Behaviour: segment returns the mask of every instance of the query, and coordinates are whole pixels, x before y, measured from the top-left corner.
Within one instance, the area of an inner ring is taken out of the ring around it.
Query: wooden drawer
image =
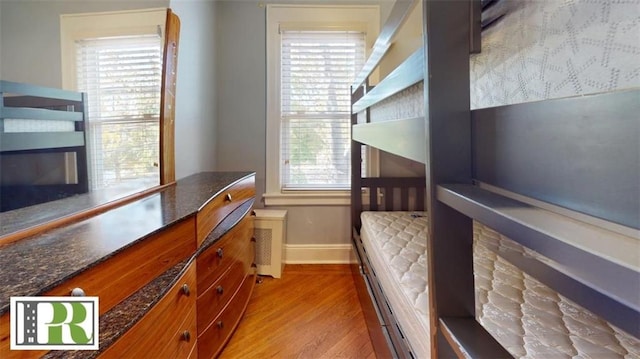
[[[195,308],[196,292],[196,272],[195,267],[192,263],[183,275],[169,291],[145,316],[104,352],[101,354],[100,358],[182,357],[188,356],[196,342],[196,312]],[[186,284],[188,290],[183,289]]]
[[[246,254],[247,250],[247,246],[253,236],[253,216],[247,215],[233,228],[214,244],[198,256],[197,261],[198,285],[198,297],[213,284],[227,269],[235,261],[242,260]]]
[[[194,344],[193,348],[192,348],[190,353],[189,354],[188,359],[197,359],[198,357],[198,351],[197,340]]]
[[[201,358],[212,358],[218,355],[226,343],[230,338],[241,319],[250,298],[255,282],[256,275],[253,273],[246,277],[237,293],[234,296],[229,304],[224,310],[198,338],[198,356]]]
[[[10,316],[9,311],[0,317],[0,359],[22,359],[39,358],[49,351],[14,351],[10,351]]]
[[[190,313],[186,316],[184,321],[178,326],[178,330],[168,339],[165,349],[160,352],[157,358],[185,358],[195,351],[197,341],[196,314],[197,312],[194,306]],[[161,345],[165,343],[157,343]]]
[[[220,193],[204,206],[204,208],[197,213],[196,224],[197,222],[197,245],[199,246],[213,229],[219,224],[221,220],[247,200],[255,197],[255,176],[251,176],[236,183]]]
[[[87,296],[98,296],[100,300],[99,311],[100,316],[164,272],[189,256],[195,251],[195,240],[193,236],[196,221],[192,218],[173,225],[160,233],[151,236],[95,266],[83,272],[44,294],[48,296],[68,296],[73,288],[82,288]],[[42,356],[47,351],[9,351],[9,312],[0,318],[0,358],[30,358]],[[193,294],[194,298],[196,292],[194,275]]]
[[[198,314],[197,323],[198,333],[202,333],[219,314],[238,289],[245,276],[245,270],[243,267],[243,263],[239,261],[235,261],[222,277],[217,281],[197,299],[197,308]]]
[[[88,270],[81,273],[45,294],[49,296],[68,296],[73,288],[82,288],[87,296],[96,296],[100,297],[99,314],[103,314],[133,293],[167,270],[191,255],[195,250],[195,242],[193,238],[194,223],[193,218],[172,225],[161,232],[143,240],[131,247]]]

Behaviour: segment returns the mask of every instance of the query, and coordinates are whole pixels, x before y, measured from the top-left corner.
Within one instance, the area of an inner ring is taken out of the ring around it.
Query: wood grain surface
[[[256,285],[244,318],[219,358],[375,358],[356,291],[349,265],[287,265],[280,280],[265,276],[263,283]]]

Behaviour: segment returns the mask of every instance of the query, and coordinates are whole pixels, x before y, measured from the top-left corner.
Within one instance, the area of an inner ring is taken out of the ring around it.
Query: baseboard
[[[330,244],[322,245],[290,244],[285,245],[285,263],[290,264],[347,264],[356,262],[355,254],[353,252],[352,246],[349,244]]]

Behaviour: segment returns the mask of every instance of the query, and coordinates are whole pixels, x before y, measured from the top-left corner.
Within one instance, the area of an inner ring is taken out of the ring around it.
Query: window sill
[[[266,206],[350,206],[350,191],[329,191],[327,192],[316,192],[272,193],[274,192],[263,194],[264,201]]]

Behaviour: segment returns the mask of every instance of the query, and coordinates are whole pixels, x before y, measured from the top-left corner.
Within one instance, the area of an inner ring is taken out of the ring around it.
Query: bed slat
[[[370,187],[369,190],[369,207],[371,211],[377,211],[378,209],[378,202],[377,198],[378,188],[376,187]]]
[[[424,211],[425,205],[425,191],[426,181],[424,177],[367,177],[361,179],[361,187],[369,190],[369,201],[370,203],[369,210],[374,211],[380,210],[378,203],[378,192],[381,188],[384,192],[384,211],[408,211],[412,210],[419,211]],[[415,189],[415,199],[411,202],[410,190]],[[361,207],[356,215],[363,211]],[[360,223],[354,221],[354,225]]]
[[[404,208],[409,208],[409,189],[405,187],[401,187],[403,188],[400,188],[401,207]],[[416,202],[419,202],[418,198],[420,198],[419,196],[417,199],[416,197]]]
[[[385,210],[389,210],[393,208],[394,198],[394,192],[392,187],[385,187],[384,189],[385,203]]]
[[[422,187],[417,187],[416,190],[416,198],[419,199],[424,199],[425,197],[425,189]],[[416,210],[419,211],[424,211],[425,209],[425,205],[424,200],[418,200],[416,204]]]

